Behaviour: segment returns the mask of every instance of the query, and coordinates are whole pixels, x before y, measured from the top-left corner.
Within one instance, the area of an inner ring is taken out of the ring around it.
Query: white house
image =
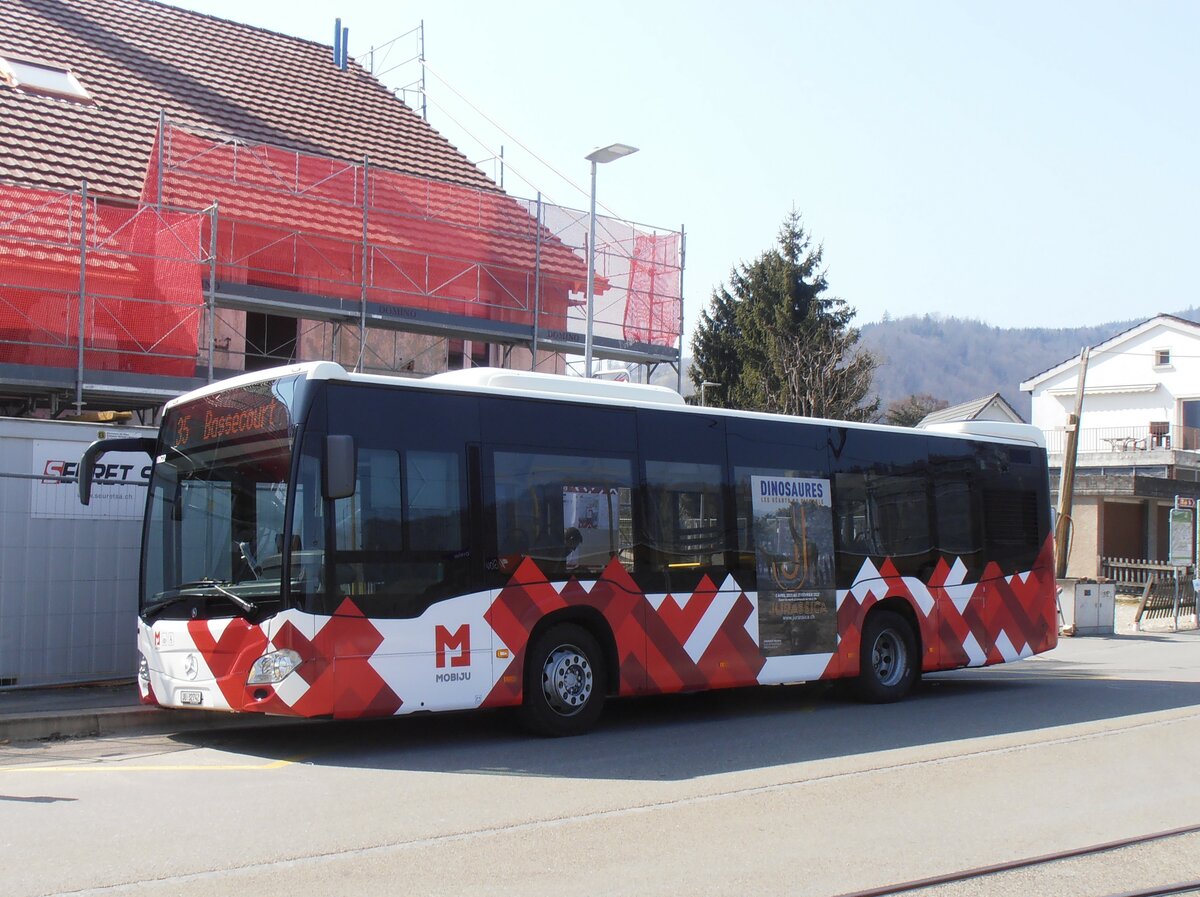
[[[1086,372],[1072,514],[1073,532],[1067,575],[1092,577],[1102,574],[1104,558],[1167,559],[1168,513],[1177,495],[1200,498],[1200,325],[1165,313],[1141,323],[1092,348]],[[1074,411],[1082,353],[1019,384],[1032,395],[1031,422],[1045,432],[1054,487],[1062,468],[1068,415]]]

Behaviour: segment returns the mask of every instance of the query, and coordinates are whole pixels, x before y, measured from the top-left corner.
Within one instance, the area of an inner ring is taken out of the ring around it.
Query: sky
[[[278,0],[174,0],[176,5],[332,45],[335,17],[349,28],[349,54],[367,66],[371,48],[401,38],[374,55],[380,79],[395,89],[418,80],[416,29],[423,20],[429,122],[494,178],[502,145],[507,192],[586,210],[591,149],[618,141],[639,147],[639,153],[598,168],[600,209],[642,224],[686,231],[685,328],[688,332],[732,269],[773,248],[783,218],[795,208],[823,254],[830,291],[857,310],[856,324],[926,313],[972,318],[1003,327],[1069,327],[1151,316],[1195,304],[1200,175],[1200,53],[1200,3],[993,0],[938,2],[636,0],[586,4],[575,0],[295,3]]]

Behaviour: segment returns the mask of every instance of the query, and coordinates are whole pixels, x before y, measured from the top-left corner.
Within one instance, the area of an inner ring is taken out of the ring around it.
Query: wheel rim
[[[906,667],[906,645],[894,630],[886,630],[878,634],[872,647],[871,661],[875,676],[881,685],[888,687],[894,686],[903,678]]]
[[[581,711],[591,697],[594,685],[593,671],[587,656],[573,645],[563,645],[550,652],[542,670],[542,688],[548,704],[557,713],[564,716],[571,716]]]

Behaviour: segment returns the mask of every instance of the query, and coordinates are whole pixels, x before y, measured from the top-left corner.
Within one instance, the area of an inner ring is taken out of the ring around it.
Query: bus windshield
[[[295,381],[290,379],[260,383],[212,394],[167,411],[151,483],[142,574],[141,612],[144,617],[204,618],[272,612],[280,608],[288,483],[292,452],[290,401]]]

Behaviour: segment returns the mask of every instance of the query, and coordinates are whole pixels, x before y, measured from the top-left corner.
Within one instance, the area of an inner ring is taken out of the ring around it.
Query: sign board
[[[758,616],[761,653],[767,657],[834,652],[837,644],[836,596],[834,586],[834,544],[830,480],[819,478],[751,475],[753,526],[758,576]]]
[[[118,519],[135,520],[143,517],[146,501],[146,482],[149,477],[151,460],[143,453],[114,453],[106,455],[96,465],[95,480],[118,481],[107,484],[97,483],[93,489],[91,503],[86,506],[80,503],[77,484],[72,480],[64,481],[59,477],[75,478],[85,444],[77,442],[50,440],[33,440],[31,473],[46,476],[47,479],[31,479],[31,514],[33,518],[52,519]]]
[[[1188,509],[1174,508],[1169,511],[1169,551],[1168,562],[1173,565],[1180,566],[1190,565],[1194,559],[1193,536],[1194,532],[1193,511]]]
[[[1196,509],[1196,499],[1193,497],[1189,497],[1176,495],[1174,507],[1178,509]]]

